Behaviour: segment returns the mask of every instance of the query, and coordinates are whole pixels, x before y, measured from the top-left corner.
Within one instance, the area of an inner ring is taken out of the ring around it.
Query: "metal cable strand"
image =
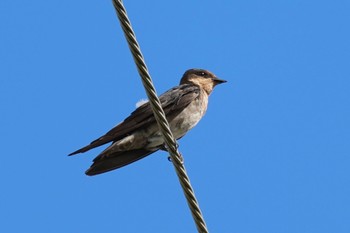
[[[129,20],[125,9],[121,0],[112,0],[114,6],[116,10],[119,20],[135,62],[151,106],[156,120],[164,139],[167,149],[171,156],[171,159],[182,187],[193,217],[197,228],[198,232],[203,233],[207,233],[208,231],[196,198],[185,169],[180,153],[177,148],[177,141],[173,136],[163,110],[155,89],[154,87],[139,46]]]

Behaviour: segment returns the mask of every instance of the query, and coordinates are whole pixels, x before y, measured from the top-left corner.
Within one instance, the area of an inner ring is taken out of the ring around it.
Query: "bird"
[[[113,128],[104,135],[93,141],[88,145],[69,154],[69,156],[90,151],[88,150],[113,142],[93,160],[93,164],[86,170],[85,175],[92,176],[111,171],[122,167],[145,157],[159,150],[166,150],[163,138],[158,126],[149,102],[146,102],[133,111],[125,120]],[[210,71],[203,69],[189,69],[183,75],[178,86],[172,88],[158,97],[160,101],[174,138],[180,139],[201,120],[207,110],[208,102],[208,98],[216,85],[228,82],[217,77]]]

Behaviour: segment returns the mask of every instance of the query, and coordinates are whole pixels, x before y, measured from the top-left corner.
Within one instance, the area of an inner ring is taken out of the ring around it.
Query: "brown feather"
[[[88,145],[80,149],[69,154],[69,156],[74,155],[79,153],[83,153],[89,150],[105,144],[110,142],[114,142],[119,140],[139,129],[151,124],[155,123],[155,119],[151,107],[149,103],[145,103],[138,108],[128,117],[122,122],[101,137],[93,141]],[[184,84],[171,89],[160,96],[160,100],[168,121],[170,121],[177,115],[196,98],[198,97],[199,93],[199,87],[195,85]]]
[[[85,172],[87,176],[88,175],[91,176],[107,172],[124,166],[134,162],[147,156],[157,151],[159,149],[151,150],[139,149],[141,150],[136,150],[120,152],[113,154],[110,155],[101,160],[94,160],[94,162],[89,169]]]

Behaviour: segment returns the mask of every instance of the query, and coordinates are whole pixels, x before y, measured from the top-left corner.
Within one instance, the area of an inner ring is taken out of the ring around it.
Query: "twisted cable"
[[[177,142],[172,133],[158,97],[146,65],[135,35],[125,9],[121,0],[112,0],[114,6],[129,47],[136,65],[152,109],[159,128],[162,134],[167,150],[169,153],[177,175],[196,225],[198,232],[203,233],[207,233],[208,231],[203,217],[197,201],[183,162],[182,157],[178,149]]]

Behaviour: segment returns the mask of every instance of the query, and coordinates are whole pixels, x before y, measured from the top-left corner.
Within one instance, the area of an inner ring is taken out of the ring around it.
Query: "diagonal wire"
[[[170,155],[182,188],[196,225],[198,232],[203,233],[207,233],[208,231],[203,217],[197,201],[193,190],[191,186],[190,181],[183,163],[182,157],[179,153],[176,139],[174,139],[160,102],[154,87],[139,46],[129,20],[125,9],[121,0],[112,0],[114,6],[116,10],[121,26],[123,30],[135,63],[143,84],[156,120],[164,139],[168,151]]]

